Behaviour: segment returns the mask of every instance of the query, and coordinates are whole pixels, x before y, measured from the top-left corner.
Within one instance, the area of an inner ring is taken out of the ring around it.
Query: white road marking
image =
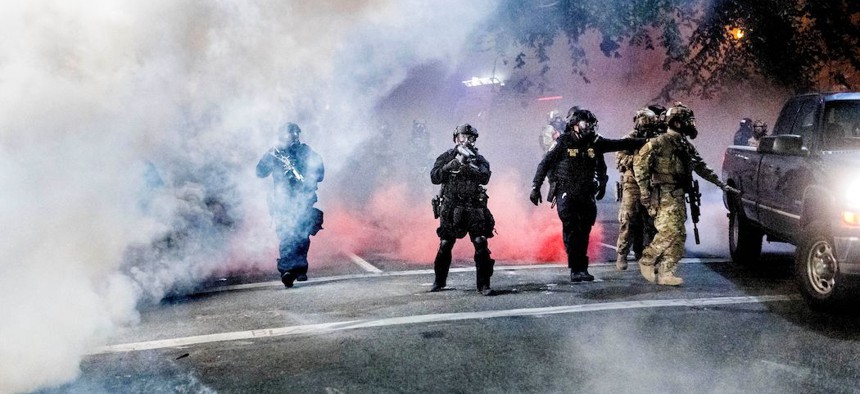
[[[434,274],[433,269],[422,269],[420,270],[413,270],[385,272],[380,270],[379,273],[356,274],[340,275],[317,278],[310,278],[306,283],[320,283],[356,279],[397,276],[417,276],[421,275]],[[283,287],[282,281],[272,281],[214,287],[194,293],[194,295],[201,295],[229,291],[274,287]],[[560,263],[548,263],[546,264],[531,264],[525,265],[495,266],[495,271],[525,270],[530,269],[561,268],[567,269],[567,265]],[[726,262],[727,258],[683,258],[679,263],[686,264],[696,264]],[[450,273],[472,272],[476,271],[474,267],[457,267],[450,269]],[[588,267],[605,267],[610,266],[614,267],[614,260],[613,262],[591,263]],[[300,284],[297,288],[301,288]]]
[[[361,267],[365,270],[369,272],[376,273],[380,273],[383,271],[378,268],[374,266],[359,256],[352,253],[348,253],[347,255],[353,262]]]
[[[793,375],[798,378],[805,380],[811,375],[812,371],[808,368],[795,366],[784,364],[769,360],[761,359],[758,361],[763,364],[765,368],[766,368],[772,371],[780,371],[789,373]]]
[[[672,307],[702,307],[723,305],[793,301],[799,300],[798,296],[778,295],[765,296],[720,297],[689,299],[649,300],[585,304],[535,308],[526,308],[472,312],[431,314],[388,318],[357,320],[272,328],[212,334],[141,342],[109,345],[94,350],[91,354],[117,353],[178,347],[216,342],[243,340],[296,335],[328,333],[346,330],[415,324],[419,324],[523,316],[540,317],[545,315],[578,313],[599,311]]]
[[[604,243],[603,244],[602,242],[598,244],[600,245],[607,248],[617,251],[618,250],[617,246],[612,245]]]

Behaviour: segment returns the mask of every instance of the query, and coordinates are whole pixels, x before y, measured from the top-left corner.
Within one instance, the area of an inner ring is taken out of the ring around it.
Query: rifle
[[[622,201],[623,191],[623,184],[617,180],[616,185],[616,202],[620,202]]]
[[[690,214],[693,224],[695,241],[697,245],[700,244],[700,239],[697,224],[699,221],[700,216],[701,196],[698,180],[693,180],[687,184],[687,201],[690,206]]]
[[[271,155],[281,162],[284,170],[284,175],[290,175],[294,178],[300,182],[304,182],[304,178],[293,163],[289,155],[284,154],[283,156],[279,155],[280,152],[276,149],[271,152]]]
[[[462,145],[463,144],[458,144],[456,148],[458,153],[456,157],[461,164],[468,165],[475,171],[479,170],[479,168],[474,162],[475,158],[477,157],[476,153],[467,147]]]

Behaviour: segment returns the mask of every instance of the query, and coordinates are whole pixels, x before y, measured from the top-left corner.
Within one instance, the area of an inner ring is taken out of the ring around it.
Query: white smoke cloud
[[[366,136],[347,127],[367,121],[377,101],[404,79],[411,67],[439,59],[455,65],[473,25],[493,8],[491,2],[331,1],[322,4],[294,1],[197,2],[71,1],[5,2],[0,10],[0,239],[0,306],[4,316],[0,328],[0,392],[28,391],[74,379],[82,353],[103,342],[116,325],[135,321],[135,305],[142,299],[158,299],[174,287],[188,285],[217,271],[270,265],[275,242],[265,210],[266,181],[254,178],[253,167],[260,155],[274,142],[275,127],[287,120],[299,121],[305,131],[303,137],[321,153],[329,170],[341,170],[350,150]]]

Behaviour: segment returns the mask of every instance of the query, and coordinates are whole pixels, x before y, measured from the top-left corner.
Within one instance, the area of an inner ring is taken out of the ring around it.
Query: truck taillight
[[[860,226],[860,213],[853,211],[842,211],[842,218],[843,222],[849,225],[856,226]]]

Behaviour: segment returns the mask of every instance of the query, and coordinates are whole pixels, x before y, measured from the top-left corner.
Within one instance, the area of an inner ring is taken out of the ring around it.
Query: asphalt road
[[[343,270],[321,273],[287,291],[274,277],[214,282],[192,295],[170,298],[141,312],[141,323],[116,334],[111,345],[96,350],[81,364],[82,376],[75,382],[48,392],[99,393],[136,392],[282,392],[322,393],[455,392],[723,393],[727,392],[810,393],[858,392],[860,385],[860,316],[813,314],[799,298],[790,276],[791,251],[766,253],[758,269],[738,267],[718,257],[686,257],[680,270],[687,283],[676,289],[645,283],[636,270],[616,272],[611,265],[612,249],[590,269],[598,281],[586,284],[570,284],[567,269],[560,265],[532,265],[499,261],[492,282],[498,294],[487,298],[475,292],[472,262],[457,260],[449,281],[450,290],[428,293],[433,277],[431,269],[381,256],[344,256]]]

